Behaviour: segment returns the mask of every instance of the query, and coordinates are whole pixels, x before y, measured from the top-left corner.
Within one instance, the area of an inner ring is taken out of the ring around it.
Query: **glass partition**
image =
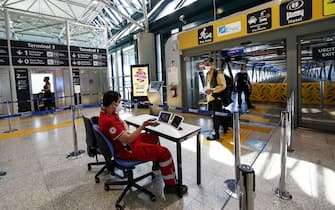
[[[301,107],[300,111],[302,124],[307,123],[313,123],[317,126],[321,123],[327,124],[327,127],[335,124],[335,72],[334,67],[335,63],[335,33],[331,33],[328,35],[305,37],[299,38],[300,51],[299,62],[299,66],[301,66],[300,91],[300,101]]]

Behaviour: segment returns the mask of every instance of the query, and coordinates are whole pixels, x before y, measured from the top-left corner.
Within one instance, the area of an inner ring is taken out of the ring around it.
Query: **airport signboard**
[[[11,40],[11,48],[13,64],[15,66],[68,66],[68,59],[67,46],[65,45],[48,44],[31,42],[15,41]]]
[[[335,58],[335,45],[326,45],[328,46],[316,47],[312,49],[312,53],[313,59],[330,60],[334,60]]]
[[[106,67],[107,65],[107,53],[106,49],[94,48],[72,46],[71,46],[70,45],[71,63],[72,66],[95,67]]]
[[[247,31],[248,33],[252,33],[269,29],[272,27],[272,15],[271,8],[268,8],[261,10],[247,15]]]
[[[5,66],[9,65],[8,47],[8,45],[7,40],[0,39],[0,66],[4,66],[5,64]]]
[[[291,0],[280,5],[280,26],[288,25],[297,23],[312,19],[312,0]]]
[[[198,44],[203,44],[213,42],[213,25],[209,26],[202,28],[198,30]]]
[[[18,111],[21,112],[31,111],[30,95],[29,80],[28,73],[28,69],[15,69],[15,80],[16,86],[17,98],[19,99],[18,104]]]

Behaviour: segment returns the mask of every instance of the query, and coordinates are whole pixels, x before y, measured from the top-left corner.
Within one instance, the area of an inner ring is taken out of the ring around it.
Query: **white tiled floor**
[[[94,161],[85,154],[76,159],[66,159],[66,155],[73,150],[72,133],[71,126],[0,141],[0,168],[6,171],[7,175],[0,178],[0,209],[44,209],[48,210],[69,209],[114,209],[114,203],[121,191],[120,190],[105,192],[103,188],[103,182],[108,179],[113,178],[109,175],[102,176],[100,184],[95,184],[94,176],[99,167],[91,171],[87,171],[87,163]],[[289,153],[287,160],[287,189],[293,196],[293,200],[285,201],[275,197],[274,190],[278,185],[280,173],[280,166],[279,143],[280,131],[277,127],[273,133],[269,134],[270,141],[253,166],[256,173],[256,183],[255,210],[271,209],[320,209],[331,210],[335,208],[335,135],[315,132],[299,129],[294,132],[294,143],[295,153]],[[150,178],[142,182],[148,189],[153,191],[157,197],[157,202],[151,202],[143,193],[133,192],[126,195],[124,201],[127,209],[192,209],[197,210],[220,209],[239,209],[237,200],[229,197],[225,192],[226,188],[224,181],[234,177],[233,167],[234,163],[234,155],[217,142],[208,142],[204,140],[202,147],[202,182],[200,186],[196,185],[195,148],[195,138],[182,144],[183,152],[183,169],[184,183],[189,186],[189,192],[181,199],[173,195],[164,196],[162,192],[163,185],[161,177],[156,177],[152,182]],[[63,122],[71,119],[69,114],[54,115],[39,117],[39,122],[35,119],[21,120],[14,125],[21,129],[33,128],[39,123],[45,125],[56,121]],[[241,162],[251,164],[258,153],[245,147],[242,151]],[[84,124],[78,124],[78,143],[80,149],[86,149]],[[175,158],[175,145],[162,139],[162,144],[168,147]],[[150,169],[152,165],[148,164],[139,168],[136,172],[146,171]],[[7,130],[6,122],[0,121],[0,131]],[[91,116],[99,112],[96,110],[87,110],[86,115]],[[262,136],[255,132],[249,137],[255,140]],[[194,120],[195,123],[208,121]]]

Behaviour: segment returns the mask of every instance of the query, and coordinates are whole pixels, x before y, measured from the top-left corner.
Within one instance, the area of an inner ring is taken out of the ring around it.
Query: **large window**
[[[114,90],[119,91],[123,99],[131,99],[131,77],[130,66],[135,64],[136,63],[135,54],[135,50],[134,45],[131,45],[131,46],[118,50],[112,53],[112,64],[113,68],[112,81],[112,86]]]

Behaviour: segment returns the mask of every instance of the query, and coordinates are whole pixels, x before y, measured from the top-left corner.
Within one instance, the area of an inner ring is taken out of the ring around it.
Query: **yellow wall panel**
[[[335,105],[335,82],[325,82],[325,87],[324,100],[324,104],[329,105]]]

